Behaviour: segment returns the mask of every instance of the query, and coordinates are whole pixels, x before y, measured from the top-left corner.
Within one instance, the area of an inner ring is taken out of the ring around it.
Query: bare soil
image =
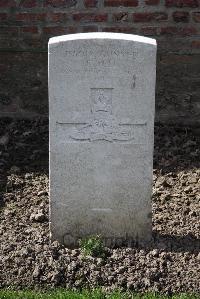
[[[106,289],[113,289],[117,288],[133,290],[137,292],[155,291],[169,294],[183,292],[200,293],[200,150],[199,129],[161,126],[155,126],[154,181],[152,200],[153,237],[151,242],[145,247],[123,248],[108,249],[108,257],[104,260],[100,258],[83,258],[80,249],[68,249],[56,242],[50,244],[48,218],[48,123],[44,120],[28,121],[4,119],[0,121],[0,287],[31,288],[50,288],[54,287],[79,288],[86,286],[93,287],[102,286]]]

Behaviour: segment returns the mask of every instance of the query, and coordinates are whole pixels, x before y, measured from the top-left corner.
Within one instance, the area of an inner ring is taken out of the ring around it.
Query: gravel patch
[[[154,180],[152,200],[153,239],[146,247],[122,248],[108,249],[108,255],[106,259],[88,257],[84,258],[79,249],[68,249],[56,242],[50,243],[49,237],[48,210],[48,125],[46,120],[28,121],[4,119],[0,121],[0,262],[0,287],[14,286],[16,288],[50,288],[58,286],[69,288],[80,288],[84,286],[96,287],[101,286],[109,290],[117,288],[132,290],[139,292],[154,291],[168,294],[184,292],[199,292],[200,288],[200,153],[199,130],[194,128],[184,128],[160,126],[155,127]]]

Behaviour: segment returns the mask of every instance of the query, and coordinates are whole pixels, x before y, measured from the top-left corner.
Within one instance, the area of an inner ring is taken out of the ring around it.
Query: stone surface
[[[56,37],[49,40],[49,102],[50,124],[50,220],[52,240],[58,240],[68,246],[76,246],[79,239],[89,235],[101,234],[107,246],[127,243],[148,241],[151,237],[151,201],[153,146],[154,108],[156,61],[156,44],[155,40],[138,36],[112,33],[89,33]]]

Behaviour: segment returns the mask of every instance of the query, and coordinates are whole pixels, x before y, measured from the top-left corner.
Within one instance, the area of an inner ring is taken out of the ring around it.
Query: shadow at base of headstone
[[[113,249],[122,248],[129,248],[148,251],[151,251],[155,249],[159,252],[168,252],[198,254],[200,251],[200,239],[197,238],[191,233],[188,234],[183,236],[177,235],[163,234],[159,232],[155,231],[153,231],[151,240],[148,242],[138,242],[136,239],[135,241],[131,240],[122,242],[120,244],[116,244],[111,246],[107,246],[107,247]]]
[[[152,246],[153,248],[170,252],[185,252],[196,253],[200,252],[200,239],[196,238],[192,233],[188,233],[188,234],[183,236],[177,235],[162,234],[158,232],[154,231],[153,234]]]

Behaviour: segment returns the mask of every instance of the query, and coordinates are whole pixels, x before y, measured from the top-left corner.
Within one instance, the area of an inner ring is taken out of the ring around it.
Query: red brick
[[[112,16],[113,21],[119,22],[123,22],[128,20],[128,13],[126,12],[119,12],[121,13],[117,13],[113,14],[113,18]]]
[[[126,7],[134,7],[138,6],[138,0],[105,0],[104,2],[104,6],[115,7],[123,6]]]
[[[150,5],[158,5],[160,1],[161,0],[146,0],[145,3],[145,4]]]
[[[97,6],[98,2],[98,0],[84,0],[84,4],[86,8],[95,7]]]
[[[59,27],[55,26],[57,27],[53,26],[55,27],[45,27],[43,28],[43,32],[49,34],[61,34],[65,33],[65,28],[63,27]]]
[[[29,8],[36,7],[37,5],[37,1],[35,0],[24,0],[20,1],[19,7],[20,5],[20,7]]]
[[[23,47],[25,47],[29,49],[36,49],[40,48],[38,49],[44,48],[44,45],[45,43],[43,39],[37,35],[29,34],[24,34],[22,43]]]
[[[160,33],[163,35],[171,35],[184,36],[188,36],[197,34],[197,29],[194,27],[190,27],[180,28],[172,26],[171,27],[167,27],[161,28]]]
[[[192,63],[193,59],[191,55],[183,54],[179,55],[181,54],[166,54],[161,56],[161,60],[160,60],[162,64],[169,65],[171,65],[183,63]]]
[[[178,28],[176,27],[163,27],[165,28],[161,28],[160,33],[163,35],[173,35],[177,33]]]
[[[132,33],[130,34],[136,33],[137,29],[132,27],[127,27],[127,26],[125,27],[105,27],[104,26],[103,31],[107,32],[111,32],[126,33]]]
[[[47,0],[45,1],[44,2],[44,6],[59,7],[65,8],[66,7],[71,7],[76,6],[78,0]]]
[[[200,12],[194,12],[192,15],[193,20],[198,23],[200,23]]]
[[[165,0],[165,5],[168,7],[198,7],[199,5],[198,0]]]
[[[34,34],[38,33],[38,28],[34,26],[32,27],[22,27],[21,30],[23,33],[30,33]]]
[[[27,22],[36,21],[44,21],[46,18],[46,14],[44,13],[36,13],[38,14],[34,13],[36,14],[30,13],[17,13],[15,17],[17,21],[23,21]]]
[[[102,22],[107,21],[108,16],[106,15],[108,14],[102,14],[86,13],[77,13],[73,15],[73,17],[74,21],[78,21],[79,23],[79,21],[90,22]]]
[[[173,16],[173,20],[176,22],[188,22],[189,20],[189,14],[190,13],[181,11],[177,11],[175,12],[174,12],[172,16]]]
[[[5,35],[11,37],[11,36],[16,37],[17,33],[18,35],[18,29],[20,28],[16,27],[10,27],[6,26],[8,27],[0,27],[0,35]]]
[[[84,26],[82,29],[83,32],[97,32],[98,31],[98,27],[96,26],[90,25],[92,26]]]
[[[200,49],[200,40],[194,40],[193,42],[192,40],[191,47],[195,49]]]
[[[157,35],[157,32],[158,28],[156,27],[143,27],[141,28],[141,32],[143,35],[152,36]]]
[[[47,34],[58,35],[60,34],[75,33],[77,32],[77,29],[74,27],[65,27],[56,26],[52,27],[45,27],[43,28],[43,32]]]
[[[7,72],[9,70],[9,66],[4,64],[0,64],[0,71],[2,75],[4,73],[2,72]]]
[[[193,27],[185,27],[187,28],[183,28],[179,30],[179,34],[183,36],[185,36],[196,35],[198,32],[197,28]]]
[[[0,13],[0,21],[2,21],[7,20],[8,16],[6,13]]]
[[[56,22],[54,23],[59,22],[67,21],[68,17],[69,16],[65,13],[49,13],[48,16],[49,21]]]
[[[75,27],[70,26],[66,28],[66,33],[68,34],[77,33],[77,28]]]
[[[0,0],[0,7],[6,8],[15,7],[16,7],[16,2],[13,0]]]
[[[145,12],[147,13],[135,13],[133,14],[133,18],[134,22],[144,22],[159,21],[163,21],[168,19],[168,15],[167,14],[163,12],[159,12],[149,13]]]

